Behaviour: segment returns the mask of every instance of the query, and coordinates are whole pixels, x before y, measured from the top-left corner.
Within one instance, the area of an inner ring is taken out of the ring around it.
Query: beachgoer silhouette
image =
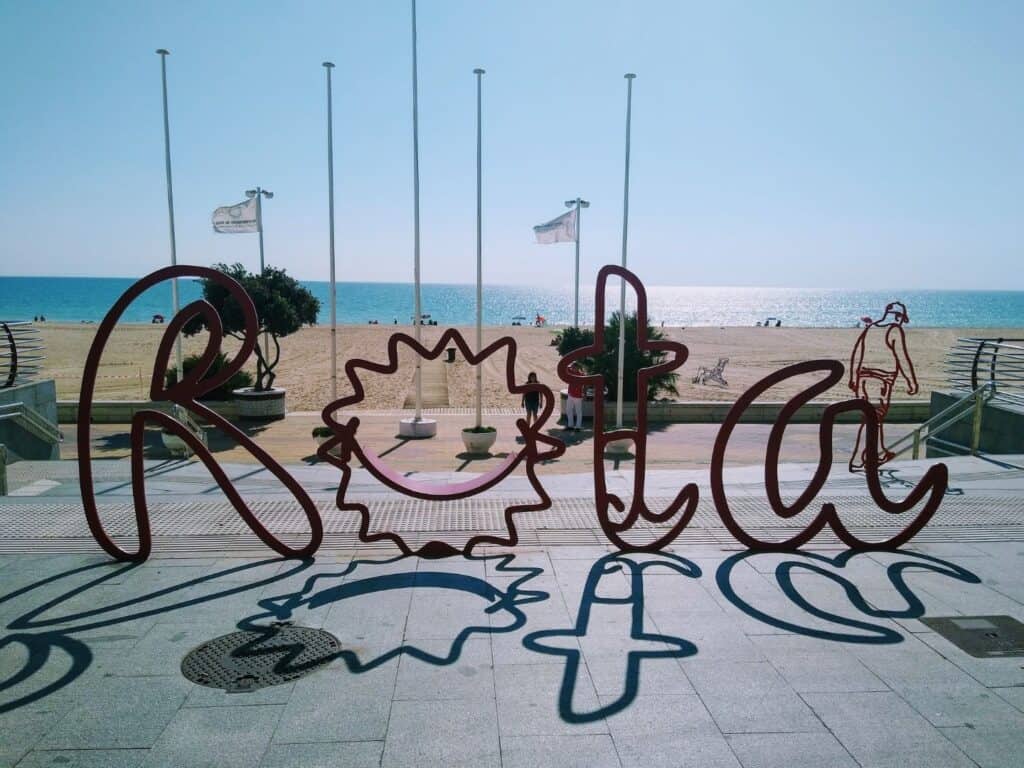
[[[851,354],[848,387],[860,398],[868,402],[876,411],[879,423],[877,448],[880,466],[894,457],[885,446],[883,432],[884,420],[889,408],[894,387],[898,378],[904,379],[908,396],[917,394],[919,387],[912,361],[907,350],[905,332],[902,326],[910,320],[905,304],[891,301],[880,319],[863,318],[865,325],[859,336]],[[859,427],[854,449],[849,464],[850,472],[862,471],[864,467],[867,445],[861,448],[864,426],[863,421]]]

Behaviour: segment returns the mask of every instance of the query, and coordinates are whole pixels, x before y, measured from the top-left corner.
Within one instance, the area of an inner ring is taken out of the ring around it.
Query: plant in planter
[[[198,399],[202,401],[226,401],[231,399],[233,390],[252,387],[254,379],[248,371],[240,370],[218,387],[202,395]],[[226,366],[228,359],[226,354],[221,352],[214,359],[204,379],[211,378]],[[187,375],[193,370],[200,359],[200,355],[194,354],[184,358],[182,365],[183,373]],[[169,388],[177,383],[177,371],[175,367],[169,367],[165,373],[165,386]]]
[[[637,316],[635,312],[626,317],[623,375],[623,399],[627,402],[635,402],[638,398],[636,389],[637,371],[663,362],[666,354],[661,352],[642,351],[637,348]],[[609,401],[617,397],[618,350],[620,313],[615,312],[606,326],[604,337],[604,350],[602,354],[581,361],[581,365],[587,373],[603,375]],[[650,378],[645,396],[647,400],[656,400],[661,394],[678,395],[676,384],[678,377],[676,373],[661,373]],[[665,335],[648,322],[646,329],[646,339],[653,341],[663,340]],[[561,354],[593,342],[593,333],[584,330],[583,334],[590,333],[589,342],[581,342],[566,350],[559,349]]]
[[[333,433],[329,427],[325,426],[317,426],[312,429],[311,433],[318,447],[324,443],[333,436]],[[336,450],[331,452],[336,454]]]
[[[496,427],[482,425],[465,428],[462,431],[462,437],[466,451],[471,454],[487,454],[496,440],[497,434]]]
[[[161,430],[161,440],[168,453],[173,456],[178,455],[186,458],[191,452],[191,450],[186,442],[175,433],[164,427]]]
[[[242,264],[215,264],[214,267],[239,283],[252,299],[256,309],[260,338],[255,348],[256,362],[255,386],[233,390],[240,406],[239,416],[253,418],[280,418],[284,416],[284,390],[273,387],[280,356],[280,339],[297,331],[303,326],[316,324],[320,301],[296,280],[288,276],[283,269],[268,266],[259,274],[249,273]],[[241,341],[244,328],[244,317],[238,304],[223,286],[208,280],[202,280],[203,298],[211,304],[219,315],[226,334]],[[183,332],[187,337],[207,329],[202,315],[196,315],[184,326]],[[273,347],[266,342],[268,337]]]

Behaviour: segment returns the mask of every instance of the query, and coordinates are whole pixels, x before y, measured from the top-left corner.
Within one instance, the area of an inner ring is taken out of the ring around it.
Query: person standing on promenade
[[[566,429],[572,431],[580,431],[582,426],[583,414],[583,405],[584,389],[582,384],[577,381],[568,382],[567,399]],[[582,374],[583,372],[578,365],[574,364],[569,369],[570,372],[576,374]]]
[[[531,391],[524,394],[522,400],[522,405],[525,409],[526,413],[526,422],[528,427],[537,421],[541,397],[539,391]],[[537,373],[533,372],[529,372],[527,380],[527,384],[534,384],[538,383]]]
[[[883,426],[897,378],[904,379],[908,396],[916,395],[919,388],[914,367],[907,350],[904,326],[910,320],[905,304],[891,301],[880,319],[863,318],[865,325],[855,344],[851,355],[848,386],[854,394],[874,407],[879,422],[877,451],[880,465],[894,457],[884,445]],[[848,467],[852,473],[863,470],[868,446],[861,447],[864,429],[862,420]]]

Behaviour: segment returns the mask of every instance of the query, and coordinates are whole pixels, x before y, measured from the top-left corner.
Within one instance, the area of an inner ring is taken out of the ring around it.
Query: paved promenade
[[[12,495],[0,501],[0,704],[0,766],[124,767],[421,766],[810,766],[1020,766],[1024,755],[1024,658],[1024,641],[993,616],[1024,619],[1024,471],[970,458],[950,460],[951,489],[933,523],[904,551],[849,554],[824,535],[801,553],[750,554],[729,537],[710,504],[705,470],[660,470],[649,474],[648,497],[655,505],[692,479],[701,486],[702,504],[692,526],[662,555],[626,556],[605,547],[594,517],[589,472],[543,476],[556,502],[550,511],[520,515],[524,546],[441,560],[396,559],[392,549],[356,545],[353,514],[332,511],[337,473],[321,464],[290,467],[324,512],[327,537],[315,561],[285,561],[260,548],[195,461],[146,464],[155,535],[153,559],[138,566],[111,563],[85,534],[73,461],[12,465]],[[470,531],[493,530],[506,503],[524,497],[527,485],[513,477],[476,502],[436,505],[399,499],[359,471],[352,492],[368,503],[375,520],[415,540],[463,541]],[[246,659],[261,673],[231,681],[232,694],[183,677],[182,660],[201,644],[240,630],[249,632]],[[301,541],[303,523],[287,493],[251,463],[226,466],[269,527]],[[895,524],[867,504],[863,481],[836,468],[824,494],[858,533],[881,537]],[[758,467],[736,467],[725,477],[730,499],[749,528],[781,537],[786,526],[765,510]],[[110,530],[128,536],[132,518],[126,461],[96,462],[98,499]],[[313,646],[286,646],[277,623],[327,631],[339,642],[310,662]],[[929,463],[902,462],[886,475],[887,494],[901,497]],[[812,467],[795,463],[782,468],[783,494],[798,495]],[[307,674],[264,688],[260,676],[274,664]],[[947,638],[951,627],[974,642],[973,655]],[[629,488],[628,465],[610,476],[614,488]]]

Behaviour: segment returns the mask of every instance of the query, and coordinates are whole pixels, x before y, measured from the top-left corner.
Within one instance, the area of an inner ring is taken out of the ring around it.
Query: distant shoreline
[[[924,291],[761,288],[716,288],[647,286],[650,323],[670,327],[754,327],[756,323],[781,321],[782,327],[851,328],[864,316],[879,317],[889,302],[900,301],[908,306],[912,328],[1024,328],[1024,291]],[[132,279],[104,278],[0,278],[0,319],[27,320],[43,315],[51,322],[75,324],[100,322],[121,295],[135,283]],[[573,324],[574,302],[572,287],[564,284],[565,274],[557,283],[545,282],[534,287],[485,285],[482,299],[485,327],[512,327],[513,318],[525,325],[542,315],[551,327]],[[411,326],[413,293],[412,283],[361,283],[338,283],[338,325],[357,328],[375,319],[381,326]],[[473,285],[425,283],[422,288],[422,311],[444,326],[471,326],[476,316],[476,291]],[[171,319],[170,284],[161,284],[140,295],[125,311],[120,321],[145,326],[157,313]],[[305,286],[320,300],[319,324],[329,323],[329,285],[325,282],[304,282]],[[594,289],[582,287],[579,299],[579,317],[582,325],[594,324]],[[202,297],[199,284],[191,279],[179,281],[181,306]],[[627,293],[627,310],[631,310],[636,297]],[[605,308],[609,313],[617,307],[615,299]]]

